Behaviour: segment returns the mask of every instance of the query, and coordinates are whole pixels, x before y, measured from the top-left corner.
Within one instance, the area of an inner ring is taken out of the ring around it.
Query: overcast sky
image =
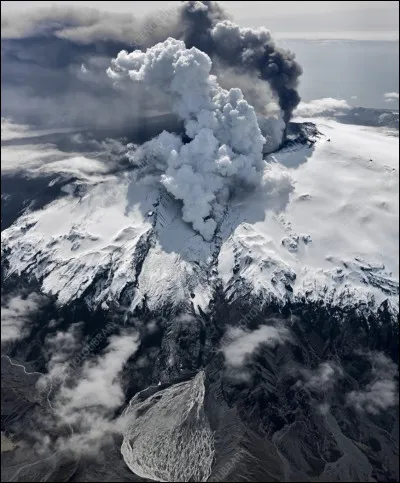
[[[387,39],[391,40],[399,38],[399,1],[255,1],[222,1],[220,2],[240,25],[256,26],[265,25],[277,36],[292,38],[349,38],[372,39]],[[169,5],[175,5],[180,2],[156,1],[40,1],[1,1],[2,12],[13,11],[23,11],[54,4],[73,5],[83,5],[104,10],[119,12],[132,12],[138,15],[165,8]]]

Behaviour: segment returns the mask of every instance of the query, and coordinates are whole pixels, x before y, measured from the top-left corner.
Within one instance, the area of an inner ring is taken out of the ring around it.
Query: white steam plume
[[[187,49],[183,41],[169,39],[150,48],[145,52],[138,50],[131,52],[121,51],[106,73],[113,79],[120,82],[126,80],[144,84],[150,90],[160,90],[170,96],[173,110],[184,122],[185,130],[191,142],[185,143],[175,134],[165,132],[143,145],[132,155],[131,160],[136,164],[151,163],[161,171],[160,182],[176,198],[183,201],[183,220],[189,222],[207,241],[212,238],[217,227],[218,215],[223,209],[235,185],[255,186],[260,182],[265,165],[263,158],[263,147],[266,141],[260,130],[254,108],[243,97],[242,91],[236,87],[226,91],[219,85],[215,76],[210,75],[212,63],[208,55],[195,48]]]

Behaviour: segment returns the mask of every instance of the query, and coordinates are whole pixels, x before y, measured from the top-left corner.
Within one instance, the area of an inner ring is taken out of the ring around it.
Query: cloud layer
[[[397,101],[398,103],[399,97],[399,93],[397,92],[389,92],[384,94],[385,102],[389,103]]]
[[[120,377],[123,368],[128,359],[135,354],[139,346],[138,335],[130,331],[122,331],[109,337],[103,351],[95,356],[88,351],[81,365],[70,364],[81,347],[82,334],[80,332],[80,324],[75,324],[65,332],[59,332],[47,338],[46,349],[49,358],[48,365],[48,372],[38,380],[37,386],[44,399],[49,401],[51,412],[47,419],[40,424],[43,429],[36,435],[44,449],[46,449],[47,434],[58,434],[57,440],[50,449],[60,451],[70,451],[80,456],[82,453],[95,455],[108,437],[120,431],[122,422],[116,417],[115,412],[124,402],[125,398]],[[67,437],[60,428],[70,427],[70,433]]]

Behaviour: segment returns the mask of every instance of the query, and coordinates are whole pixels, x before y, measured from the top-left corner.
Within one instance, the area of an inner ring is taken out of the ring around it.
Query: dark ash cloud
[[[260,80],[267,81],[278,98],[280,107],[284,112],[285,123],[289,120],[300,99],[297,89],[298,78],[302,73],[302,68],[296,61],[293,53],[277,47],[273,41],[268,30],[264,28],[254,29],[242,28],[228,20],[227,16],[217,2],[209,1],[185,1],[183,5],[181,16],[184,29],[183,38],[188,48],[193,46],[198,48],[209,55],[212,59],[216,58],[224,65],[236,69],[238,73],[246,73],[250,76],[255,74]],[[263,107],[255,105],[256,109]],[[252,83],[248,82],[250,88]],[[246,90],[243,91],[246,97]]]

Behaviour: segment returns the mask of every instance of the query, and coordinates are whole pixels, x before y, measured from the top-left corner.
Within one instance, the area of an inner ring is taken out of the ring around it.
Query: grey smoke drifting
[[[104,72],[109,62],[120,50],[146,49],[171,37],[185,42],[187,48],[194,46],[209,55],[213,64],[212,70],[224,88],[240,87],[246,99],[250,101],[259,116],[270,115],[286,123],[300,100],[296,88],[301,69],[294,59],[294,55],[276,47],[267,29],[243,29],[227,20],[227,15],[216,2],[184,2],[177,8],[166,9],[139,20],[130,14],[111,14],[81,7],[50,7],[16,15],[2,15],[2,116],[23,124],[46,126],[110,127],[139,129],[140,120],[168,112],[168,102],[163,98],[144,95],[143,89],[131,90],[130,105],[124,95],[114,89]],[[284,129],[283,122],[278,122],[280,132]]]
[[[54,6],[50,8],[29,10],[24,14],[2,15],[2,96],[1,115],[16,123],[29,125],[38,128],[71,127],[79,129],[108,129],[112,131],[129,131],[133,135],[147,130],[142,119],[155,119],[158,114],[168,112],[168,105],[165,99],[143,95],[143,90],[135,91],[131,89],[129,103],[126,94],[115,90],[106,74],[111,58],[124,48],[133,49],[145,43],[151,45],[176,32],[178,16],[173,10],[163,12],[162,20],[154,28],[151,23],[154,18],[135,19],[132,15],[107,13],[87,8]],[[159,123],[168,126],[164,119]]]

